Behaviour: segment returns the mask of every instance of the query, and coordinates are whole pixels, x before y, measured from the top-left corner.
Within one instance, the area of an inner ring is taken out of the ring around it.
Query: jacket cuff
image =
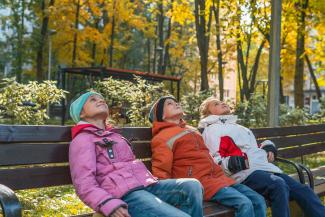
[[[277,154],[277,149],[275,145],[272,141],[268,140],[266,140],[262,142],[260,146],[260,148],[261,148],[267,152],[273,152],[276,158]]]
[[[243,170],[247,169],[245,162],[245,158],[241,156],[231,156],[229,159],[228,164],[228,168],[230,172],[235,173],[239,172]]]
[[[127,207],[127,204],[123,201],[119,199],[112,199],[108,201],[102,205],[99,209],[100,212],[105,216],[110,216],[114,211],[120,207]]]

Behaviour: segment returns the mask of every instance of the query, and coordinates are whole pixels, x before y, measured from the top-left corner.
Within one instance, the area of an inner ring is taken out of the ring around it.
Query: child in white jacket
[[[210,97],[203,102],[200,107],[201,117],[202,118],[199,124],[199,128],[203,129],[203,138],[213,157],[216,163],[222,166],[226,174],[232,177],[238,182],[246,185],[270,200],[272,204],[272,217],[289,217],[289,197],[297,201],[307,216],[312,217],[318,217],[325,216],[325,209],[320,200],[309,187],[298,182],[282,172],[279,168],[272,163],[276,155],[276,148],[272,141],[267,140],[258,145],[252,132],[247,128],[236,123],[238,117],[231,114],[230,107],[224,102],[220,101],[214,97]]]

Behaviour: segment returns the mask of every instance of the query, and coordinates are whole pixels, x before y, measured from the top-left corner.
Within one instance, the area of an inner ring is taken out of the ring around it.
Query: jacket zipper
[[[209,153],[208,154],[208,158],[211,164],[211,171],[210,176],[212,176],[214,172],[214,163],[213,158],[211,161],[211,157]],[[196,146],[197,150],[201,150],[199,148],[198,140],[195,135],[194,132],[191,132],[191,134],[194,138],[196,143]]]
[[[188,176],[191,177],[192,175],[192,167],[191,165],[188,169]]]

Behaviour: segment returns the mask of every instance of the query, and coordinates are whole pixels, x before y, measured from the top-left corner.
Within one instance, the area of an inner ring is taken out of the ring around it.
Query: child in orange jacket
[[[219,165],[215,164],[206,146],[200,133],[193,128],[189,126],[183,121],[183,111],[179,103],[171,96],[163,96],[152,107],[150,113],[149,118],[153,125],[152,129],[153,137],[151,145],[152,149],[152,170],[154,175],[161,179],[176,178],[195,178],[199,180],[203,186],[204,190],[204,200],[217,202],[223,205],[231,207],[235,209],[236,217],[261,217],[266,216],[266,206],[264,198],[249,188],[241,184],[235,184],[234,180],[224,175],[223,171]]]

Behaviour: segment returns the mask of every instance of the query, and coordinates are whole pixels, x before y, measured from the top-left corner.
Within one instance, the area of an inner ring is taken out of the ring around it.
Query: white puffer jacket
[[[236,123],[238,117],[234,115],[224,115],[220,116],[214,115],[210,115],[200,121],[199,128],[204,128],[203,134],[203,138],[213,157],[216,163],[220,164],[220,163],[226,174],[227,174],[233,178],[239,183],[243,181],[253,172],[257,170],[260,170],[277,173],[282,173],[281,169],[273,164],[268,162],[267,157],[266,151],[258,147],[256,139],[251,130]],[[225,136],[230,137],[238,148],[246,155],[249,163],[249,168],[233,174],[229,171],[228,166],[228,161],[230,157],[221,157],[219,151],[221,138]],[[267,140],[261,144],[273,144],[271,141]]]

